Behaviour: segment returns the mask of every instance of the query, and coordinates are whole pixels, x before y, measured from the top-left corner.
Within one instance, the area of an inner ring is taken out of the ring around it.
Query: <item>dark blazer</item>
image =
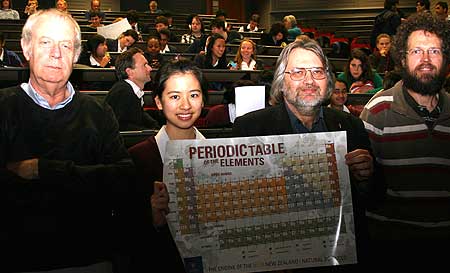
[[[146,113],[141,105],[141,101],[135,94],[130,84],[124,81],[120,81],[115,83],[106,96],[105,100],[112,108],[119,123],[119,127],[120,131],[140,130],[147,129],[155,129],[160,127],[157,121],[150,117],[150,115]]]
[[[281,45],[283,42],[288,43],[288,41],[286,37],[283,37],[283,39],[275,42],[271,34],[267,33],[263,33],[259,42],[259,45],[272,46],[281,46]]]
[[[0,60],[0,67],[7,66],[18,67],[22,67],[24,66],[19,56],[14,52],[3,48],[4,55],[3,57],[3,61]]]
[[[188,53],[198,53],[205,50],[206,42],[208,35],[203,35],[200,39],[196,39],[186,50],[185,52]]]
[[[367,260],[368,250],[368,237],[367,224],[365,214],[365,208],[377,201],[379,197],[383,195],[385,189],[381,182],[380,172],[375,172],[374,176],[369,181],[358,181],[350,174],[354,215],[355,221],[355,229],[358,260],[364,266]],[[280,104],[270,107],[249,113],[236,119],[233,128],[233,135],[242,137],[251,136],[263,136],[274,135],[295,134],[294,130],[291,125],[285,103]],[[341,131],[343,130],[347,132],[347,150],[352,151],[356,149],[365,149],[371,151],[371,145],[367,133],[361,120],[353,115],[327,107],[323,107],[324,118],[328,131]]]

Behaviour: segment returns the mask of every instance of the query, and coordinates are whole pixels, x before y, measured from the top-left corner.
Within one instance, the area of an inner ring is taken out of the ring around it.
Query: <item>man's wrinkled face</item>
[[[317,55],[311,51],[300,48],[295,48],[290,54],[288,63],[285,72],[290,72],[305,68],[306,70],[305,77],[301,80],[292,80],[291,74],[285,74],[284,79],[284,96],[287,103],[298,109],[307,108],[313,108],[320,107],[321,104],[325,99],[327,95],[327,78],[319,79],[314,79],[311,69],[316,68],[322,69],[324,71],[326,69]]]

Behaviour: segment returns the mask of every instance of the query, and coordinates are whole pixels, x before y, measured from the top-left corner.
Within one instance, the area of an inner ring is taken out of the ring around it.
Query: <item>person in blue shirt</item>
[[[295,40],[297,36],[301,35],[302,34],[302,30],[297,26],[297,21],[294,15],[288,15],[283,18],[283,23],[288,32],[288,36],[287,38],[289,42],[291,42]]]
[[[17,67],[22,67],[24,66],[22,61],[18,55],[14,52],[6,49],[5,46],[5,38],[3,32],[0,32],[0,67],[8,66]]]

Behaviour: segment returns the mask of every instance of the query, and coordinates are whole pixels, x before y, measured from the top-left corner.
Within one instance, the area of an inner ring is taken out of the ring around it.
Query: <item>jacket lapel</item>
[[[345,130],[342,125],[340,121],[338,120],[338,116],[333,114],[331,109],[327,107],[323,107],[323,110],[324,118],[328,131],[338,131]]]

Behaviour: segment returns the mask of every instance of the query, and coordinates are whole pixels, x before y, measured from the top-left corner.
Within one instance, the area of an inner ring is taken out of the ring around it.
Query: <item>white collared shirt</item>
[[[164,49],[160,50],[160,53],[163,53],[170,52],[170,50],[168,45],[167,43]]]
[[[89,61],[90,59],[90,64],[93,66],[101,66],[99,62],[91,55],[90,56]]]
[[[170,139],[166,131],[166,125],[163,125],[156,135],[155,137],[162,161],[164,164],[165,160],[164,156],[165,158],[166,147],[167,143]],[[194,126],[195,134],[196,138],[194,139],[201,140],[206,139]]]
[[[118,52],[121,53],[127,50],[127,47],[121,48],[120,44],[120,40],[118,39],[117,43],[118,41]]]
[[[250,24],[248,24],[244,29],[244,26],[241,26],[238,31],[239,32],[258,32],[258,27],[256,26],[254,30],[251,30],[250,28]]]
[[[47,100],[38,93],[36,91],[32,86],[30,82],[30,81],[27,83],[23,83],[20,85],[21,87],[32,100],[38,105],[44,108],[51,110],[55,110],[60,109],[64,107],[69,103],[70,103],[75,93],[75,91],[73,87],[70,82],[67,82],[67,83],[66,87],[69,92],[69,96],[63,101],[59,103],[52,107],[49,104]]]
[[[244,61],[242,61],[241,66],[241,70],[254,70],[256,65],[256,61],[253,59],[251,59],[250,65],[246,65],[248,64]]]
[[[126,82],[131,85],[132,89],[135,94],[141,101],[141,106],[145,105],[144,104],[143,95],[144,97],[144,91],[143,91],[132,81],[128,79],[125,79],[125,83]]]

